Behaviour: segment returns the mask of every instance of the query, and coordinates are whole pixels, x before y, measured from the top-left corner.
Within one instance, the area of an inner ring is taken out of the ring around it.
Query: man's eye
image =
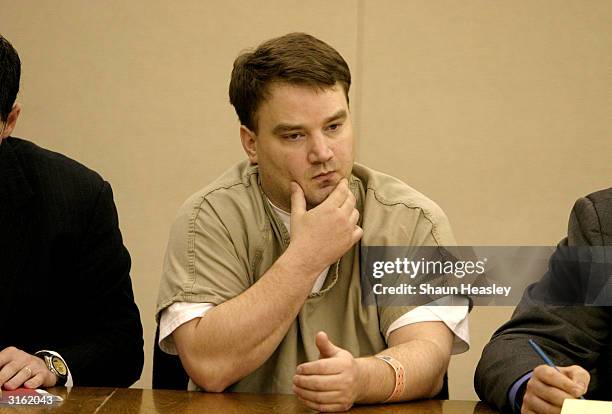
[[[328,130],[331,131],[336,131],[340,128],[342,124],[338,123],[334,124],[332,124],[328,126]]]
[[[288,134],[284,136],[285,139],[293,141],[300,139],[300,138],[304,135],[299,133],[295,133],[293,134]]]

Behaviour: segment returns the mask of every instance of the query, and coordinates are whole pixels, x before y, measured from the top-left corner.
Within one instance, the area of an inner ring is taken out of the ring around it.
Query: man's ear
[[[243,148],[248,157],[250,161],[253,165],[257,164],[257,149],[256,134],[245,126],[241,124],[240,131],[240,135]]]
[[[21,104],[16,103],[9,114],[1,136],[0,135],[0,140],[4,139],[11,135],[15,127],[21,111]]]

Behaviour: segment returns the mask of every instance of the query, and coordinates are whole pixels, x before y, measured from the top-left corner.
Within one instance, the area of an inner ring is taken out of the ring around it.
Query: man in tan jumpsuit
[[[447,218],[437,205],[399,180],[354,163],[354,141],[348,95],[351,80],[348,66],[337,50],[307,34],[295,33],[271,40],[235,59],[230,86],[230,99],[240,119],[240,138],[248,158],[185,201],[172,228],[163,271],[156,317],[160,322],[160,346],[167,352],[178,353],[194,387],[215,392],[228,391],[294,393],[310,407],[322,411],[342,411],[355,404],[406,400],[439,396],[451,354],[467,350],[467,301],[461,306],[383,307],[364,304],[361,299],[360,252],[362,245],[438,246],[455,244]]]

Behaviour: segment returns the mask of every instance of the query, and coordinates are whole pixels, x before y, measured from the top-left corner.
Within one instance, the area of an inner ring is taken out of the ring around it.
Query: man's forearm
[[[205,389],[211,391],[220,391],[252,372],[264,363],[274,351],[295,319],[308,295],[317,276],[323,269],[309,269],[302,265],[289,248],[256,283],[241,294],[207,312],[205,316],[179,327],[175,332],[174,337],[180,356],[192,380]]]
[[[380,353],[394,358],[403,365],[405,372],[405,388],[400,397],[401,400],[411,400],[421,398],[429,398],[438,394],[442,387],[444,375],[448,367],[449,357],[436,343],[421,339],[416,339],[387,349]],[[375,357],[357,358],[360,373],[359,378],[359,395],[356,403],[370,403],[381,402],[387,399],[393,391],[395,386],[395,374],[393,368],[385,362]]]

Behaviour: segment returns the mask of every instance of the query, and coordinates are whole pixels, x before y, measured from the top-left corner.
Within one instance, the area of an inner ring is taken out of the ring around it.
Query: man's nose
[[[308,161],[311,163],[324,163],[330,160],[333,156],[333,152],[330,146],[329,139],[325,135],[321,133],[317,133],[310,136],[310,144],[308,156]]]

